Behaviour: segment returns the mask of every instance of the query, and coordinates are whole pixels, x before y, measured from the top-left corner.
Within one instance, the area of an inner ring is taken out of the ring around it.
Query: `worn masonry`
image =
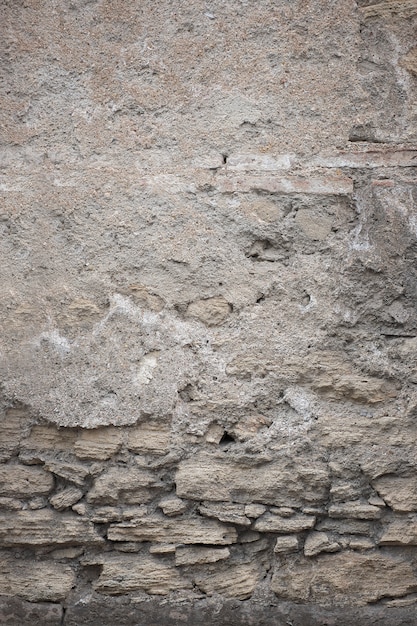
[[[151,1],[127,0],[5,0],[1,3],[0,160],[1,333],[0,352],[0,623],[10,626],[177,625],[239,626],[415,625],[417,618],[417,22],[416,0],[263,0]]]

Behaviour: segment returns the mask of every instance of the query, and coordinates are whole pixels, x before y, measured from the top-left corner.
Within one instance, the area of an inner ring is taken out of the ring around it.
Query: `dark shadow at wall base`
[[[109,597],[94,596],[84,599],[64,609],[60,604],[48,603],[31,603],[17,598],[5,597],[0,598],[0,623],[4,626],[176,626],[382,626],[415,626],[417,622],[417,606],[390,608],[384,606],[344,608],[326,608],[315,605],[304,605],[281,602],[272,607],[249,601],[226,601],[220,598],[212,598],[191,603],[185,602],[168,601],[157,598],[138,601],[128,597]]]

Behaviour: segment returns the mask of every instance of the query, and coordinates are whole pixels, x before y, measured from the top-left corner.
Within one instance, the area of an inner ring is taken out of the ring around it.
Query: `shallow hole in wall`
[[[84,581],[89,583],[93,582],[99,578],[103,570],[103,565],[99,564],[95,564],[91,565],[82,565],[82,577]]]
[[[195,389],[191,384],[187,384],[184,388],[178,391],[178,394],[180,397],[184,402],[189,402],[195,399],[196,394],[196,390]]]
[[[226,445],[231,443],[235,443],[235,441],[236,441],[234,437],[226,431],[225,431],[219,443],[219,445]]]

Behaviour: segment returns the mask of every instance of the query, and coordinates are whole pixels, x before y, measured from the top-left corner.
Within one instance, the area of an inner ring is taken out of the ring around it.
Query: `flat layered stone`
[[[177,566],[184,565],[190,565],[214,563],[229,558],[230,554],[230,550],[228,548],[180,547],[182,546],[176,548],[175,553],[175,563]]]
[[[403,147],[395,148],[387,146],[380,146],[376,145],[368,145],[364,150],[358,151],[346,151],[342,150],[331,154],[318,156],[313,158],[309,162],[312,166],[331,168],[360,168],[401,167],[415,167],[417,163],[417,149],[413,147]]]
[[[292,533],[310,529],[315,525],[316,517],[305,515],[295,515],[292,517],[283,517],[267,512],[255,521],[253,528],[257,531],[262,532]]]
[[[70,507],[80,500],[83,496],[83,491],[75,487],[69,487],[53,495],[49,500],[52,506],[58,511],[62,511]]]
[[[78,485],[82,486],[86,478],[89,474],[89,469],[87,466],[80,463],[68,461],[49,460],[45,462],[45,468],[54,474]]]
[[[410,17],[417,13],[417,8],[415,0],[383,0],[379,2],[374,2],[367,6],[362,7],[360,10],[364,18],[378,17],[382,17],[386,18],[391,16],[393,14],[399,14],[403,17]]]
[[[245,506],[244,511],[246,516],[250,518],[256,518],[261,516],[267,510],[265,506],[260,504],[249,504]]]
[[[175,496],[167,496],[158,503],[158,507],[162,510],[165,515],[170,516],[175,516],[184,513],[187,509],[187,503]]]
[[[108,531],[108,539],[112,541],[153,541],[161,543],[188,544],[203,544],[226,545],[237,541],[237,534],[235,529],[215,521],[201,518],[179,519],[169,519],[153,516],[149,516],[130,523],[112,524]]]
[[[288,553],[297,551],[299,548],[299,537],[296,535],[288,535],[282,536],[277,538],[274,548],[274,552],[278,554],[283,553]]]
[[[336,195],[351,195],[353,192],[353,183],[352,179],[345,176],[324,175],[320,177],[318,176],[295,176],[249,175],[231,176],[218,176],[216,179],[216,187],[220,192],[227,193],[239,192],[262,191],[272,193],[293,194]]]
[[[173,544],[154,544],[150,546],[149,551],[150,554],[167,555],[171,555],[175,554],[177,545]]]
[[[383,499],[394,511],[405,512],[417,511],[417,477],[414,475],[410,477],[392,476],[383,476],[375,480],[373,484],[374,488]]]
[[[307,556],[314,556],[323,552],[327,552],[332,553],[341,550],[341,545],[331,539],[326,533],[322,532],[311,532],[307,537],[304,546],[304,554]]]
[[[251,524],[251,520],[245,515],[245,506],[241,504],[233,504],[225,502],[216,503],[204,502],[198,509],[201,514],[207,517],[214,518],[226,523],[230,523],[244,526],[248,526]]]
[[[232,308],[225,298],[220,296],[210,298],[197,300],[189,304],[186,311],[186,316],[197,319],[208,326],[216,326],[223,323],[231,312]]]
[[[195,575],[193,579],[195,584],[205,593],[209,595],[218,594],[228,597],[244,600],[250,598],[256,587],[260,579],[260,569],[256,563],[232,565],[228,567],[219,568],[213,571],[206,570],[204,573]]]
[[[24,506],[24,501],[9,497],[0,497],[0,509],[3,509],[11,511],[21,510]]]
[[[249,171],[253,170],[258,171],[265,171],[286,170],[291,167],[295,159],[295,155],[291,154],[285,154],[275,155],[250,153],[242,154],[235,153],[228,156],[226,166],[228,171]]]
[[[37,450],[43,453],[53,451],[72,451],[77,437],[77,433],[75,429],[58,428],[58,427],[51,425],[34,425],[29,436],[22,441],[21,450]]]
[[[417,516],[412,516],[405,519],[393,519],[385,528],[378,542],[381,545],[417,545]]]
[[[20,443],[29,433],[30,429],[30,419],[24,410],[18,409],[9,409],[6,413],[5,417],[1,418],[0,435],[0,461],[7,460],[13,453],[17,451]]]
[[[289,460],[284,460],[250,468],[237,463],[202,454],[180,463],[175,479],[178,495],[193,500],[225,501],[248,504],[253,502],[281,506],[301,506],[306,503],[314,503],[326,500],[329,483],[328,470],[325,464],[312,461],[304,465],[294,464]]]
[[[152,424],[141,424],[130,429],[128,433],[127,442],[128,449],[136,453],[140,453],[162,455],[168,452],[170,443],[170,430],[166,425]]]
[[[70,566],[52,562],[39,562],[13,558],[3,554],[0,560],[0,595],[9,596],[18,596],[26,600],[33,602],[43,601],[54,602],[65,599],[75,584],[76,577],[74,571]]]
[[[77,439],[74,444],[74,451],[77,457],[84,459],[89,459],[106,460],[112,457],[121,447],[123,439],[123,432],[120,428],[112,427],[105,427],[92,430],[83,430]]]
[[[49,493],[54,485],[53,476],[42,468],[36,467],[29,467],[16,464],[0,465],[0,495],[5,496],[24,497],[36,495],[45,495]]]
[[[149,471],[141,469],[126,467],[115,467],[110,469],[96,479],[92,488],[87,495],[87,502],[94,503],[117,504],[120,500],[122,495],[131,492],[137,492],[139,489],[139,494],[140,503],[148,501],[149,497],[149,492],[144,488],[157,485],[158,481],[153,473]]]
[[[359,501],[354,501],[352,502],[340,503],[330,506],[328,510],[329,517],[343,519],[345,518],[350,519],[354,519],[375,520],[381,518],[381,510],[378,506],[374,506],[369,504],[365,504]]]
[[[331,531],[341,535],[347,534],[362,535],[368,535],[372,533],[372,525],[368,522],[356,520],[338,520],[329,518],[318,522],[316,530]]]
[[[417,577],[410,562],[404,558],[372,553],[343,552],[332,555],[322,555],[317,559],[302,558],[297,557],[284,563],[279,563],[272,577],[271,588],[280,598],[300,602],[308,602],[326,605],[343,603],[352,606],[363,606],[377,601],[387,596],[391,598],[403,596],[416,590]]]
[[[171,591],[190,588],[192,584],[182,577],[177,569],[173,566],[166,565],[151,557],[144,557],[140,558],[127,556],[108,558],[104,559],[102,572],[98,580],[93,584],[93,588],[99,593],[111,595],[118,595],[141,590],[151,594],[166,595]]]
[[[8,513],[0,514],[0,545],[6,547],[22,545],[32,546],[102,544],[104,539],[96,532],[92,523],[81,519],[73,514],[60,514],[47,510],[38,511],[20,511],[13,514]]]
[[[348,544],[350,549],[355,550],[369,550],[374,548],[375,547],[375,543],[370,539],[365,537],[354,537],[350,539]]]

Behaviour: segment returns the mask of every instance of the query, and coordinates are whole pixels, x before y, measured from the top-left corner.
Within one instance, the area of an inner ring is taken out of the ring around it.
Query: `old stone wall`
[[[3,0],[0,4],[1,55],[0,194],[1,299],[0,536],[0,623],[15,626],[159,625],[274,626],[416,625],[417,621],[417,207],[417,0],[286,0],[161,0]]]

